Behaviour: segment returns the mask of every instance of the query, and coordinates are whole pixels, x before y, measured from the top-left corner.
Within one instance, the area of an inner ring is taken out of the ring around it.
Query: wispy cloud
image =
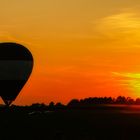
[[[112,39],[116,39],[127,42],[137,42],[135,41],[139,42],[140,34],[140,17],[137,12],[124,12],[123,10],[123,12],[116,14],[111,15],[103,18],[99,20],[95,26],[96,33],[97,32],[98,32],[100,36],[101,36]]]
[[[140,73],[124,73],[112,72],[113,75],[120,77],[128,78],[133,79],[140,79]]]
[[[120,85],[128,89],[134,94],[137,96],[139,96],[140,94],[140,73],[126,73],[112,72],[112,75],[117,78],[114,78],[118,81],[119,85]]]

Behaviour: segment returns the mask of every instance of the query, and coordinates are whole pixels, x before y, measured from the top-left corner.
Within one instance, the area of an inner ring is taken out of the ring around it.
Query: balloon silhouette
[[[3,100],[8,107],[16,98],[27,81],[32,71],[33,65],[33,59],[32,55],[28,49],[21,45],[16,43],[12,43],[8,42],[9,43],[0,43],[0,95]]]

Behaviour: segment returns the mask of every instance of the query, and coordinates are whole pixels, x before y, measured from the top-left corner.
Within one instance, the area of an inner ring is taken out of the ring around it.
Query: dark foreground
[[[45,111],[41,112],[37,111],[35,112],[31,112],[16,110],[9,110],[1,109],[0,112],[0,140],[6,140],[10,139],[15,140],[15,139],[22,140],[140,140],[140,109],[136,107],[132,108],[116,107],[108,107],[98,108],[98,107],[94,109],[82,109],[84,110],[78,109],[65,110]]]

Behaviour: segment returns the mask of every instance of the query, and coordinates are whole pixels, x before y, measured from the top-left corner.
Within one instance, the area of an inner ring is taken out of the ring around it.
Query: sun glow
[[[136,96],[134,97],[139,97],[140,95],[140,73],[123,73],[113,72],[112,74],[116,77],[120,85],[126,88]]]

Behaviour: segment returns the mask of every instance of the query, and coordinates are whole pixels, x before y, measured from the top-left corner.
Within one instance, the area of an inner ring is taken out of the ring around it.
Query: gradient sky
[[[140,97],[140,0],[68,0],[70,1],[62,0],[11,0],[13,1],[5,0],[0,1],[0,41],[10,41],[20,43],[30,49],[34,57],[35,63],[32,75],[15,102],[15,104],[31,104],[36,102],[43,103],[49,103],[50,101],[66,103],[73,98],[82,98],[96,96],[110,96],[115,97],[119,95],[130,96],[134,98]]]

